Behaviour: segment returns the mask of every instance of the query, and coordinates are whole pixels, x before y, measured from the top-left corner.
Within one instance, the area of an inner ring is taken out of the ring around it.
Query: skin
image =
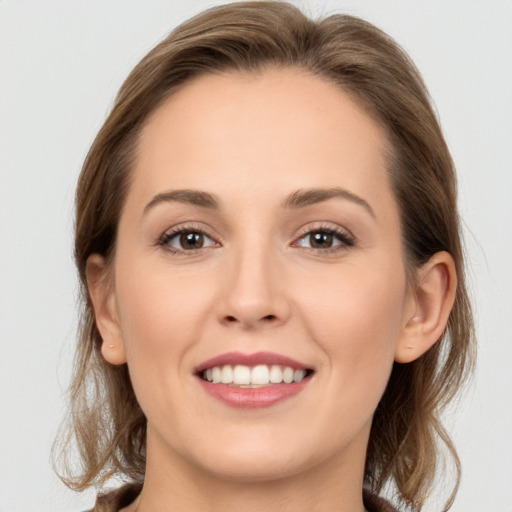
[[[409,362],[423,354],[441,335],[453,302],[456,279],[451,256],[439,252],[420,270],[414,284],[407,282],[398,209],[391,190],[386,167],[387,140],[384,131],[349,96],[330,83],[297,70],[272,69],[255,75],[230,73],[198,78],[177,92],[150,117],[142,132],[130,189],[121,215],[114,263],[109,268],[98,254],[90,257],[88,267],[89,285],[103,342],[102,353],[111,364],[128,364],[137,398],[148,419],[147,475],[141,497],[124,511],[184,511],[361,511],[364,462],[373,413],[385,389],[394,361]],[[248,354],[266,350],[297,359],[315,370],[309,384],[298,395],[267,408],[245,410],[229,407],[203,392],[193,369],[207,359],[233,350]],[[342,188],[366,203],[346,194],[295,208],[283,207],[283,202],[298,190]],[[216,195],[217,210],[177,200],[154,200],[159,194],[190,188]],[[180,249],[179,237],[163,239],[173,228],[206,233],[202,249]],[[341,231],[332,248],[311,247],[311,234],[327,230]]]

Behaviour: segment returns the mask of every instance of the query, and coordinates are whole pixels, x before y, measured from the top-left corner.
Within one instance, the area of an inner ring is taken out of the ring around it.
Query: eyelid
[[[212,234],[211,230],[202,225],[199,225],[192,222],[186,222],[167,229],[160,235],[156,241],[156,245],[173,254],[184,255],[192,255],[202,250],[211,248],[212,247],[220,247],[222,244],[218,241],[218,237]],[[214,243],[208,246],[196,249],[186,250],[173,247],[167,244],[168,242],[179,235],[187,232],[194,233],[199,233],[210,239]]]
[[[327,221],[316,221],[305,224],[298,229],[295,239],[297,239],[309,233],[316,231],[327,231],[341,234],[348,238],[355,241],[356,238],[350,230],[345,227],[333,222]]]
[[[356,239],[354,235],[346,228],[334,223],[323,221],[313,223],[309,223],[301,227],[298,231],[290,245],[293,247],[299,247],[307,251],[324,254],[331,252],[341,252],[355,245]],[[201,251],[215,247],[221,247],[223,244],[219,236],[213,234],[211,229],[207,226],[193,222],[185,222],[166,229],[157,239],[155,245],[162,247],[165,250],[174,254],[183,255],[192,255]],[[205,247],[188,250],[176,248],[168,245],[169,240],[185,232],[192,232],[199,233],[210,239],[213,243]],[[336,236],[341,243],[326,249],[300,246],[298,242],[308,235],[316,232],[325,232]]]
[[[337,237],[341,242],[341,244],[325,249],[314,248],[299,246],[304,249],[313,251],[319,253],[337,252],[345,250],[350,247],[354,246],[356,243],[356,238],[349,230],[337,224],[333,224],[326,222],[320,222],[318,223],[308,224],[300,228],[291,245],[296,247],[301,240],[311,233],[320,232],[330,233]]]

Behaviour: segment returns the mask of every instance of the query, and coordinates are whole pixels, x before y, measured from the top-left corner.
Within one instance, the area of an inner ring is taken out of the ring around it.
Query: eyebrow
[[[207,192],[188,189],[182,189],[178,190],[170,191],[158,194],[147,204],[143,212],[146,213],[157,205],[162,203],[175,201],[194,205],[205,208],[219,210],[219,202],[215,196]]]
[[[359,196],[345,189],[337,187],[331,188],[317,188],[313,189],[299,190],[290,195],[283,203],[283,207],[286,209],[296,209],[319,203],[334,198],[339,198],[347,200],[363,207],[373,218],[377,218],[374,211],[368,202]]]
[[[286,198],[282,204],[283,209],[298,209],[329,200],[333,198],[341,198],[352,202],[363,207],[374,218],[376,218],[374,211],[368,202],[359,196],[345,189],[337,187],[331,188],[319,188],[299,190],[293,193]],[[202,191],[190,189],[179,189],[158,194],[147,204],[144,210],[144,214],[159,204],[172,201],[180,202],[214,210],[220,210],[220,202],[215,195]]]

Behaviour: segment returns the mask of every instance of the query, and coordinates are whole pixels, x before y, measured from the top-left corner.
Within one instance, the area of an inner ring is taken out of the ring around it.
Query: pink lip
[[[268,352],[260,352],[252,354],[245,354],[238,352],[232,352],[215,357],[200,364],[195,370],[199,382],[205,391],[211,396],[229,406],[237,408],[250,409],[268,407],[296,395],[306,387],[311,380],[309,376],[297,383],[271,385],[259,388],[242,388],[220,383],[215,384],[201,379],[201,373],[209,367],[240,364],[248,366],[255,366],[259,364],[290,366],[295,369],[313,369],[306,365],[288,357]]]
[[[297,394],[307,386],[311,379],[307,376],[302,382],[287,384],[283,383],[266,387],[256,388],[241,388],[235,387],[225,384],[214,384],[198,377],[199,382],[205,391],[213,397],[227,405],[235,408],[250,409],[268,407]]]

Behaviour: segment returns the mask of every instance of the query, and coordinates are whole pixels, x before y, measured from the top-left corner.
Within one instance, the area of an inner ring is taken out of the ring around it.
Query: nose
[[[225,325],[236,325],[244,329],[248,330],[281,325],[287,322],[290,315],[290,304],[285,292],[286,285],[279,261],[270,252],[259,249],[237,253],[227,264],[227,269],[223,281],[223,291],[217,304],[218,320]]]

